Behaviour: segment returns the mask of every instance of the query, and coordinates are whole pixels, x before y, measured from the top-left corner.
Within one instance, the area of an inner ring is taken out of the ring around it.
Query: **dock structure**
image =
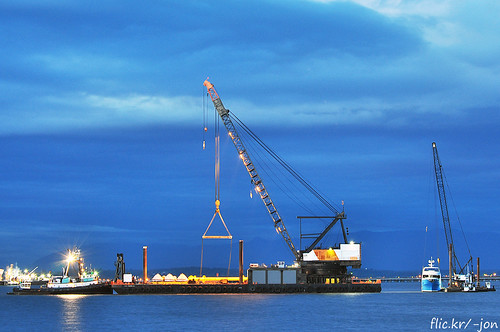
[[[381,282],[420,282],[421,278],[418,276],[412,276],[408,277],[381,277],[376,279],[381,280]],[[484,275],[480,277],[481,281],[485,281],[489,282],[500,281],[500,276],[492,275]],[[443,275],[443,279],[449,278],[448,277],[448,275]]]
[[[382,280],[380,281],[383,282],[420,282],[422,278],[418,277],[383,277],[378,279]]]

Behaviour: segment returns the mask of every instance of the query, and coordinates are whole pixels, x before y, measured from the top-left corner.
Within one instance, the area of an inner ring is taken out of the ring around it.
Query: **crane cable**
[[[234,119],[259,145],[267,152],[284,168],[308,190],[333,213],[338,214],[338,210],[327,200],[299,174],[287,163],[280,157],[269,147],[250,129],[235,115],[232,113],[230,113],[230,117]]]
[[[282,181],[281,182],[281,177],[276,174],[271,166],[268,165],[272,163],[269,154],[265,154],[262,157],[260,150],[254,146],[255,139],[246,139],[250,137],[248,137],[244,128],[241,128],[240,135],[245,137],[245,141],[247,150],[250,150],[254,158],[252,158],[254,163],[258,166],[260,170],[267,175],[271,182],[272,182],[290,199],[305,210],[312,215],[313,211],[306,206],[300,198],[294,193],[299,190],[294,190],[290,189],[288,185]],[[288,181],[293,187],[297,187],[296,183],[292,182],[289,177],[285,177]],[[284,175],[284,171],[283,168],[274,167],[278,172]],[[315,203],[308,197],[303,194],[302,191],[298,191],[313,204]],[[235,124],[239,125],[238,123]]]
[[[332,206],[319,192],[308,183],[307,183],[303,177],[299,174],[287,163],[280,157],[269,147],[254,133],[245,125],[238,118],[237,120],[248,132],[255,141],[265,150],[286,170],[296,179],[317,198],[331,211],[335,213],[338,213],[337,209]]]
[[[306,195],[303,191],[298,188],[297,182],[293,182],[289,176],[286,176],[285,171],[290,172],[280,163],[281,168],[273,163],[272,159],[276,161],[274,157],[271,159],[272,155],[267,151],[266,152],[268,153],[264,154],[274,168],[278,170],[282,177],[278,177],[270,168],[270,171],[273,176],[270,176],[269,172],[267,171],[268,167],[261,167],[258,169],[262,169],[264,173],[268,175],[272,182],[276,184],[279,189],[289,198],[293,201],[299,206],[312,215],[316,214],[309,208],[304,204],[304,200],[306,200],[317,209],[320,209],[326,205],[322,204],[318,205],[319,201],[317,199],[312,201],[311,197]],[[242,129],[241,134],[248,134],[250,139],[245,141],[250,143],[255,142],[262,146],[255,137],[257,135],[251,136],[252,135],[249,131],[248,127],[243,127],[241,121],[236,123]],[[287,184],[280,178],[284,177],[290,185],[294,187],[294,190],[290,190]],[[263,158],[262,162],[267,165],[263,157],[261,157],[258,149],[254,149],[257,156]],[[300,199],[294,192],[299,192],[303,199]],[[250,145],[253,147],[253,144]],[[263,143],[261,139],[261,143]]]
[[[304,200],[308,200],[316,209],[321,209],[318,204],[319,200],[314,200],[303,191],[298,188],[298,184],[292,180],[285,172],[285,170],[289,173],[293,175],[293,168],[282,159],[246,126],[235,116],[233,116],[234,123],[241,129],[240,136],[245,139],[246,146],[247,150],[251,150],[252,156],[257,156],[257,158],[252,158],[254,163],[260,168],[281,191],[299,206],[312,215],[316,214],[311,209],[305,205]],[[256,148],[254,149],[254,143],[256,143],[264,149],[267,153],[264,153],[264,157],[261,156],[260,149]],[[309,186],[304,184],[305,180],[299,175],[303,182],[295,176],[294,176],[307,190]],[[327,234],[323,240],[327,242],[329,238],[333,238],[331,234]],[[308,191],[318,198],[314,193],[315,192],[319,194],[316,189],[313,188],[314,192],[310,190]],[[319,219],[325,224],[329,224],[331,220],[327,222],[323,219]],[[295,190],[290,190],[287,184],[288,182]],[[326,204],[319,204],[331,211]],[[281,176],[277,176],[273,169],[277,170]],[[300,199],[295,193],[300,193],[303,199]],[[277,166],[273,159],[277,161],[282,167]],[[267,167],[261,167],[259,162],[261,162]],[[268,167],[268,161],[269,161],[272,167]],[[282,180],[283,176],[287,181]],[[337,234],[337,239],[340,234]]]
[[[449,196],[451,199],[454,209],[461,231],[463,237],[468,251],[470,257],[472,257],[469,245],[463,229],[461,221],[457,211],[456,207],[451,190],[450,190],[448,182],[445,174],[444,171],[442,171],[445,182],[448,189]]]
[[[204,249],[204,243],[203,239],[208,238],[230,239],[228,267],[227,270],[227,275],[229,278],[232,252],[232,236],[227,227],[223,219],[219,209],[220,203],[220,122],[216,112],[214,112],[214,139],[215,143],[214,154],[215,163],[214,170],[214,191],[216,210],[205,232],[202,236],[200,271],[200,277],[202,276]],[[212,224],[212,223],[217,215],[219,215],[221,221],[228,235],[226,236],[208,236],[206,235]],[[205,95],[204,93],[203,104],[203,123],[204,127],[203,140],[203,149],[205,149],[205,132],[207,132],[208,112],[208,103],[205,102]],[[207,98],[208,100],[208,93],[206,93]]]
[[[205,137],[207,130],[207,122],[208,104],[207,100],[208,96],[208,92],[205,91],[205,89],[203,89],[204,91],[203,90],[202,101],[203,99],[202,105],[203,121],[202,119],[203,125],[203,132],[202,136],[203,140],[202,146],[203,150],[205,149],[206,145],[206,137]]]

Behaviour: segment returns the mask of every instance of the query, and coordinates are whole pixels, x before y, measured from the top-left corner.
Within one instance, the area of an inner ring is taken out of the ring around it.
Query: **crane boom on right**
[[[444,183],[443,167],[438,153],[437,147],[435,142],[432,143],[435,175],[437,188],[440,204],[441,212],[443,223],[447,247],[449,251],[451,272],[455,274],[462,274],[465,268],[468,264],[472,262],[472,255],[469,259],[466,264],[462,266],[456,254],[455,247],[451,225],[450,220],[446,193]],[[470,250],[467,248],[469,251],[470,256]]]

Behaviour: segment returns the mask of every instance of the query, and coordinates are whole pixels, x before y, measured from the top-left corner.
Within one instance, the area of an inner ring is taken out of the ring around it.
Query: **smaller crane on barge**
[[[448,209],[447,200],[444,184],[443,168],[439,157],[437,147],[435,142],[432,143],[433,153],[433,157],[436,182],[444,228],[449,258],[449,277],[448,288],[445,290],[449,292],[464,291],[488,291],[495,290],[494,288],[486,287],[481,287],[479,281],[479,257],[477,260],[477,277],[474,278],[473,266],[472,261],[473,259],[466,240],[465,241],[468,250],[469,258],[466,263],[462,266],[456,254],[455,247]]]
[[[339,212],[296,172],[270,149],[258,138],[259,143],[269,153],[293,176],[329,209],[335,215],[322,217],[312,216],[296,217],[300,219],[309,218],[327,218],[331,220],[324,230],[320,233],[315,234],[315,238],[311,244],[303,250],[297,249],[270,195],[251,158],[231,118],[230,111],[225,108],[213,84],[206,79],[204,84],[218,114],[222,120],[235,147],[248,173],[255,188],[273,221],[275,230],[281,235],[296,260],[300,265],[305,276],[305,282],[312,283],[324,283],[328,280],[334,279],[344,281],[348,280],[347,267],[359,268],[361,264],[361,243],[348,242],[343,220],[346,218],[344,211]],[[342,227],[344,243],[340,243],[338,248],[321,249],[316,247],[319,243],[338,221]],[[237,118],[238,123],[242,124]]]

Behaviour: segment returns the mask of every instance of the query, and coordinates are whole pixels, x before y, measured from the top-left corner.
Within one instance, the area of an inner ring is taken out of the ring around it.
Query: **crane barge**
[[[131,278],[124,278],[124,271],[118,273],[112,288],[119,294],[149,294],[220,293],[343,293],[366,292],[381,292],[381,281],[361,280],[352,277],[348,272],[347,267],[359,268],[361,264],[361,243],[348,242],[346,228],[343,223],[346,218],[344,211],[339,211],[331,204],[286,163],[261,141],[258,142],[268,152],[293,176],[325,206],[331,211],[331,215],[313,215],[296,217],[301,221],[319,219],[328,220],[326,227],[319,233],[300,234],[301,239],[312,239],[311,243],[303,248],[295,245],[275,204],[247,149],[232,120],[233,115],[224,106],[213,84],[206,79],[204,84],[217,112],[225,127],[231,140],[251,179],[251,183],[264,205],[271,218],[276,232],[280,234],[296,262],[288,267],[283,261],[269,267],[251,263],[245,278],[243,274],[243,246],[240,240],[240,277],[222,277],[218,278],[199,276],[173,278],[169,275],[156,281],[148,281],[145,273],[143,282],[130,282]],[[343,243],[326,248],[321,248],[320,243],[337,223],[342,227]],[[241,120],[235,118],[241,126]]]
[[[217,112],[221,119],[250,177],[255,189],[265,206],[272,220],[277,233],[281,235],[300,268],[298,280],[303,283],[323,283],[332,281],[345,283],[351,282],[351,278],[347,271],[347,267],[359,268],[361,264],[361,243],[348,242],[344,225],[345,213],[336,209],[310,185],[279,157],[280,163],[323,203],[332,212],[333,216],[299,216],[298,219],[308,219],[313,218],[330,219],[329,223],[322,232],[314,234],[312,243],[304,249],[297,249],[274,203],[247,150],[241,137],[232,121],[229,110],[225,108],[220,97],[212,83],[206,79],[204,84]],[[340,243],[337,248],[317,248],[319,243],[338,221],[341,225],[344,243]],[[255,270],[249,269],[249,278],[253,274]],[[267,146],[266,150],[274,154]],[[264,274],[258,273],[262,279]]]

